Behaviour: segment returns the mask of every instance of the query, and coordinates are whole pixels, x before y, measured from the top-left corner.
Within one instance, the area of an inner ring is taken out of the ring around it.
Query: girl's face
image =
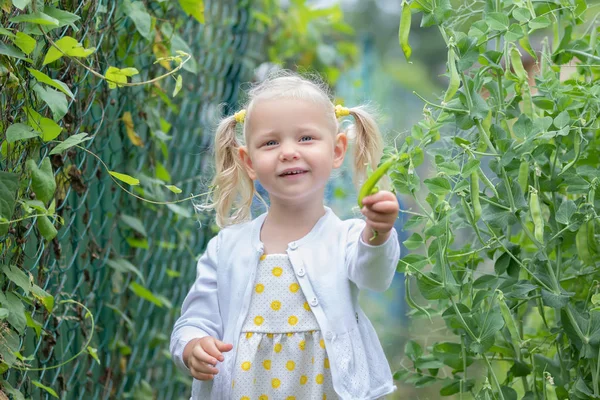
[[[279,98],[259,101],[254,105],[251,117],[246,128],[247,146],[241,146],[239,152],[249,176],[253,180],[258,179],[269,194],[272,201],[275,199],[294,202],[307,198],[314,199],[316,194],[321,191],[320,202],[332,169],[338,168],[342,165],[347,146],[347,139],[344,133],[336,134],[334,123],[334,110],[324,110],[323,106],[307,100]]]

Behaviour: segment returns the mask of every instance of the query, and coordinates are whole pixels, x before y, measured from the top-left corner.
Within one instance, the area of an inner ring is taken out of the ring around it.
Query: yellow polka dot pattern
[[[241,337],[236,350],[235,368],[232,372],[232,399],[238,400],[319,399],[337,399],[331,378],[330,363],[321,331],[316,319],[303,291],[303,281],[295,273],[286,254],[261,255],[257,268],[255,280],[246,320],[242,327]]]

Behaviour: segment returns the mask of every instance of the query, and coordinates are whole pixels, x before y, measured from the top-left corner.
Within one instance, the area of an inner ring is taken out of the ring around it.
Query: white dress
[[[335,394],[332,383],[328,356],[318,323],[298,283],[287,254],[270,254],[261,256],[257,269],[256,279],[248,314],[241,331],[232,378],[233,400],[331,400],[340,398]]]

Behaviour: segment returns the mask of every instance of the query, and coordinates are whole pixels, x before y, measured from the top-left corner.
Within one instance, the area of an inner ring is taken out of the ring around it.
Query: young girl
[[[365,179],[366,164],[376,167],[382,154],[382,139],[373,118],[360,107],[349,109],[334,105],[324,87],[292,74],[267,79],[252,90],[245,110],[223,119],[217,130],[215,142],[216,168],[212,208],[216,210],[217,223],[222,229],[209,243],[197,266],[197,278],[183,303],[181,316],[175,323],[170,342],[170,351],[177,366],[194,377],[191,399],[279,400],[304,399],[379,399],[395,390],[390,369],[375,331],[358,304],[359,289],[383,291],[390,286],[400,254],[398,239],[393,226],[400,208],[394,194],[384,190],[363,199],[362,219],[341,220],[323,203],[325,187],[333,170],[342,166],[348,143],[348,135],[339,132],[339,117],[350,115],[354,118],[355,147],[354,154],[355,184]],[[253,220],[249,218],[257,179],[269,194],[270,206],[266,212]],[[243,127],[243,146],[236,137],[236,126]]]

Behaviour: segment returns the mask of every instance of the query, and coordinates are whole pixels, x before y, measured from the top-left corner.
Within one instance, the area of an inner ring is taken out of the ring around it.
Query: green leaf
[[[147,237],[148,236],[146,231],[141,220],[135,217],[124,214],[121,215],[121,220],[127,225],[145,237]]]
[[[408,340],[405,345],[405,356],[412,360],[413,362],[415,361],[423,355],[423,351],[420,345],[420,344],[413,340]]]
[[[549,18],[545,16],[539,16],[528,23],[529,27],[533,30],[543,29],[551,25],[551,22]]]
[[[12,39],[16,38],[16,35],[14,34],[9,30],[4,28],[0,25],[0,35],[4,35],[10,37],[8,38]]]
[[[181,216],[185,218],[191,218],[192,216],[191,211],[187,208],[182,207],[176,204],[167,204],[167,208],[168,208],[176,214]]]
[[[204,0],[179,0],[179,3],[186,15],[190,15],[196,19],[196,20],[202,24],[206,23],[205,22],[204,11]]]
[[[155,296],[152,292],[143,286],[135,282],[133,282],[129,285],[129,289],[135,293],[135,294],[141,298],[151,302],[158,306],[162,308],[163,304],[160,299]]]
[[[485,21],[491,29],[503,31],[508,29],[510,22],[508,17],[505,13],[497,12],[490,12],[485,17]]]
[[[520,22],[527,22],[531,18],[531,14],[527,8],[517,8],[515,9],[514,9],[512,14],[515,19]]]
[[[145,280],[139,269],[132,264],[124,258],[119,258],[115,259],[110,259],[106,261],[107,265],[120,272],[125,273],[133,273],[139,277],[143,284],[145,284]]]
[[[123,7],[124,12],[134,23],[138,32],[146,39],[149,40],[151,39],[152,25],[152,20],[151,16],[147,12],[143,2],[139,1],[130,2],[125,0]]]
[[[27,107],[23,107],[29,119],[29,125],[33,126],[36,131],[41,131],[42,140],[46,142],[54,139],[59,136],[62,131],[62,129],[57,123],[50,119],[42,116],[35,111]]]
[[[439,171],[451,176],[460,174],[460,167],[454,162],[443,162],[437,165],[437,167]]]
[[[561,204],[557,212],[555,217],[556,221],[562,224],[569,225],[571,218],[576,211],[577,213],[577,207],[573,200],[564,200]]]
[[[13,42],[18,47],[26,54],[30,54],[35,48],[36,44],[36,40],[30,36],[22,32],[17,32],[16,37]]]
[[[407,240],[403,242],[404,245],[407,249],[412,250],[419,248],[424,242],[423,238],[417,233],[413,233]]]
[[[21,10],[24,10],[31,2],[31,0],[12,0],[12,4],[17,8]]]
[[[48,76],[42,72],[32,68],[27,68],[30,73],[35,77],[38,82],[44,83],[53,87],[61,91],[68,96],[74,100],[74,95],[66,84],[58,80],[53,79]]]
[[[69,105],[66,97],[64,93],[58,91],[48,87],[44,87],[40,85],[35,85],[33,88],[38,95],[48,106],[51,110],[53,115],[53,119],[57,121],[63,118],[66,114],[68,110]]]
[[[177,78],[175,87],[173,93],[172,97],[174,97],[178,94],[182,87],[182,77],[180,74]]]
[[[462,177],[466,177],[470,176],[472,172],[476,171],[479,168],[480,162],[478,159],[472,159],[467,162],[463,167],[461,175]]]
[[[28,296],[30,291],[32,287],[32,283],[29,276],[23,271],[18,268],[18,267],[10,265],[2,265],[2,271],[11,281],[24,290],[26,296]]]
[[[52,17],[58,21],[58,27],[61,27],[69,25],[77,33],[78,29],[75,23],[81,19],[78,15],[59,9],[49,5],[45,5],[44,8],[44,13]]]
[[[505,37],[507,41],[512,42],[512,41],[516,41],[524,37],[524,35],[523,28],[518,24],[514,23],[510,25],[509,29],[506,33]]]
[[[18,59],[19,59],[32,63],[33,61],[29,58],[17,48],[13,46],[4,43],[0,41],[0,55],[4,55]]]
[[[444,342],[434,344],[433,349],[433,354],[436,358],[452,368],[457,371],[463,371],[463,367],[462,346],[458,343]],[[467,356],[466,364],[467,366],[471,365],[474,361],[472,357]]]
[[[3,320],[7,318],[9,314],[9,310],[5,308],[0,308],[0,320]]]
[[[20,351],[20,340],[18,334],[11,329],[7,329],[3,331],[2,338],[4,340],[0,340],[0,354],[2,357],[2,361],[9,366],[11,366],[16,362],[17,358],[15,352]],[[8,381],[4,379],[2,383],[3,387],[3,390],[5,390],[9,393],[13,394],[10,390],[6,390]],[[23,397],[19,392],[15,390],[15,391],[21,395],[14,398],[16,399],[20,398],[23,399]]]
[[[423,181],[428,188],[430,192],[440,196],[446,195],[451,189],[450,184],[448,180],[442,177],[437,177],[430,179],[426,179]]]
[[[161,163],[157,161],[155,167],[155,173],[157,178],[161,180],[166,182],[170,182],[172,180],[168,171]]]
[[[26,165],[31,174],[32,180],[32,187],[37,199],[41,200],[45,205],[55,196],[56,184],[49,156],[42,160],[41,168],[38,168],[37,163],[32,159],[27,160]]]
[[[69,36],[65,36],[55,42],[55,46],[50,47],[43,61],[43,66],[59,59],[65,55],[72,57],[84,58],[94,53],[96,49],[92,48],[85,49],[77,40]]]
[[[47,216],[43,215],[42,216],[38,216],[36,222],[37,222],[37,226],[42,236],[45,240],[49,241],[53,239],[58,233],[56,229],[53,224]]]
[[[109,171],[109,174],[119,180],[128,184],[133,185],[139,185],[140,181],[137,179],[126,174],[124,174],[112,171]]]
[[[404,224],[403,229],[406,230],[410,230],[415,228],[419,226],[428,219],[424,216],[414,215],[409,218],[409,220]]]
[[[561,308],[565,307],[569,302],[569,298],[574,294],[564,293],[558,294],[542,289],[541,292],[543,302],[546,306],[554,308]]]
[[[176,186],[172,185],[166,185],[167,188],[174,193],[178,194],[183,192],[182,191],[182,190]]]
[[[479,353],[483,353],[494,344],[494,338],[497,332],[501,330],[504,325],[504,321],[499,309],[485,313],[479,313],[471,317],[465,317],[464,320],[466,321],[467,325],[476,338],[472,340],[468,335],[467,338],[470,342],[470,350]]]
[[[91,139],[87,133],[81,133],[79,134],[73,135],[69,137],[65,140],[56,146],[49,154],[51,155],[60,153],[78,144]]]
[[[11,292],[6,292],[4,293],[0,292],[0,303],[4,309],[5,308],[9,310],[9,315],[7,319],[12,326],[19,334],[23,334],[26,328],[27,323],[25,315],[25,310],[24,305],[21,300],[18,296]]]
[[[127,78],[138,74],[140,72],[135,68],[128,68],[120,69],[112,66],[107,69],[105,75],[109,88],[113,89],[117,87],[122,87],[121,83],[127,83]]]
[[[494,266],[495,271],[497,275],[501,275],[505,272],[510,264],[511,260],[510,254],[506,253],[502,253],[497,259]]]
[[[419,274],[417,277],[417,285],[421,294],[425,299],[430,300],[435,300],[448,299],[450,295],[447,288],[451,285],[447,284],[446,283],[446,287],[441,283],[438,276],[432,273],[427,274]]]
[[[397,267],[397,272],[413,272],[416,270],[418,271],[424,268],[429,263],[428,258],[422,255],[416,254],[411,253],[404,257],[399,260]]]
[[[53,27],[58,27],[60,21],[42,12],[36,12],[29,14],[23,14],[10,18],[9,21],[15,23],[20,23],[22,22]]]
[[[562,111],[561,113],[554,118],[553,122],[556,127],[556,128],[560,129],[566,126],[570,121],[570,117],[568,112],[566,111]]]
[[[50,314],[52,312],[54,307],[55,301],[53,296],[35,284],[33,284],[31,290],[32,294],[40,301]]]
[[[532,121],[525,114],[521,114],[518,119],[513,126],[513,131],[515,135],[519,138],[524,139],[533,134],[533,129],[534,129]]]
[[[19,185],[19,174],[0,171],[0,218],[3,218],[10,221],[13,215],[16,199],[16,195]],[[4,235],[8,232],[9,224],[0,224],[0,236]]]
[[[19,140],[23,140],[38,137],[42,134],[29,126],[21,123],[15,123],[17,124],[10,125],[6,131],[6,139],[8,143],[13,143]]]
[[[97,349],[90,346],[87,346],[87,351],[94,360],[100,365],[101,365],[101,363],[98,357],[97,353]]]
[[[42,324],[41,324],[32,318],[31,313],[27,312],[25,314],[27,322],[27,326],[33,329],[34,329],[37,338],[39,339],[41,335],[42,329]],[[34,355],[27,358],[29,358],[34,359]]]
[[[32,380],[31,383],[40,388],[45,390],[47,392],[54,397],[59,398],[59,397],[55,391],[51,388],[47,386],[44,385],[38,381],[36,381]]]

